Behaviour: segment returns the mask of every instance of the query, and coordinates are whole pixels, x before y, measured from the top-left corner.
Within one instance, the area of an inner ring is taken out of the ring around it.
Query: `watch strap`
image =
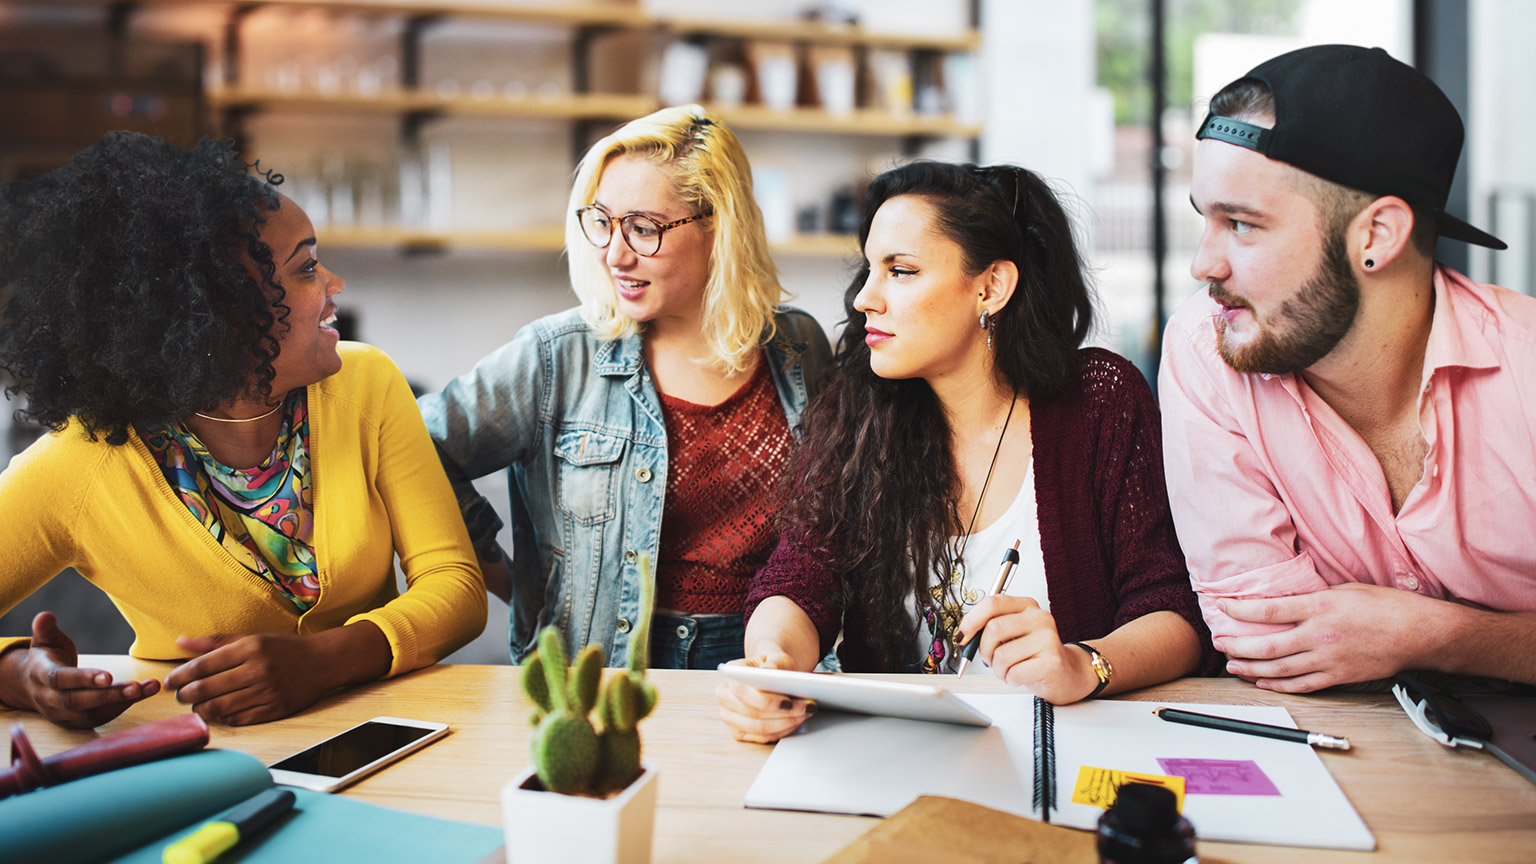
[[[1089,653],[1092,667],[1099,682],[1093,691],[1085,698],[1090,699],[1096,697],[1107,687],[1113,675],[1113,668],[1107,659],[1094,647],[1082,642],[1071,642],[1064,644],[1079,647]]]

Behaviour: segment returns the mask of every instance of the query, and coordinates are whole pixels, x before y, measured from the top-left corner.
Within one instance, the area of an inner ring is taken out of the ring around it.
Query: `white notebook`
[[[1295,728],[1288,712],[1281,707],[1109,701],[1092,701],[1057,708],[1023,693],[960,696],[995,720],[993,727],[981,728],[828,712],[817,714],[800,733],[780,741],[746,795],[746,807],[889,816],[924,794],[952,797],[1074,828],[1093,829],[1103,809],[1073,800],[1080,780],[1086,781],[1078,797],[1093,799],[1108,778],[1083,768],[1185,778],[1183,809],[1201,839],[1373,851],[1376,841],[1312,748],[1303,744],[1171,723],[1154,717],[1152,708],[1166,706]],[[1347,735],[1347,730],[1315,730]]]

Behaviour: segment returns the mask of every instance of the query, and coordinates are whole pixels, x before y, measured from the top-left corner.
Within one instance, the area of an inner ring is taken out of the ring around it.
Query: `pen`
[[[996,595],[1001,593],[1005,590],[1009,576],[1013,568],[1019,561],[1018,548],[1021,540],[1016,539],[1004,555],[1000,570],[990,595]],[[957,672],[957,677],[963,677],[968,665],[976,656],[980,640],[979,630],[965,647],[962,656]]]
[[[221,820],[210,822],[192,834],[166,848],[162,857],[164,864],[207,864],[229,849],[260,832],[291,809],[295,801],[295,794],[290,790],[272,788],[252,797],[228,812]]]
[[[1351,746],[1347,738],[1303,730],[1167,708],[1159,707],[1152,712],[1165,721],[1285,740],[1327,749],[1349,750]]]

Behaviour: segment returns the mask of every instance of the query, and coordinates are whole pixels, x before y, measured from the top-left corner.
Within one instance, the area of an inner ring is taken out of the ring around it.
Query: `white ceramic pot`
[[[642,764],[642,775],[622,792],[605,800],[544,791],[531,768],[502,787],[502,802],[507,864],[567,864],[574,861],[601,864],[650,864],[656,804],[657,771],[649,764]]]

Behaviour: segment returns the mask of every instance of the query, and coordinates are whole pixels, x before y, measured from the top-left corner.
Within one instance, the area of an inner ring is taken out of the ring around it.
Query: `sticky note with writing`
[[[1100,768],[1085,765],[1080,770],[1073,789],[1072,802],[1108,809],[1114,802],[1119,787],[1128,783],[1140,783],[1161,786],[1175,793],[1177,805],[1181,813],[1185,791],[1184,777],[1147,774]]]
[[[1279,796],[1280,791],[1255,762],[1251,760],[1193,759],[1192,758],[1170,759],[1158,758],[1157,762],[1166,773],[1185,778],[1187,794]]]

